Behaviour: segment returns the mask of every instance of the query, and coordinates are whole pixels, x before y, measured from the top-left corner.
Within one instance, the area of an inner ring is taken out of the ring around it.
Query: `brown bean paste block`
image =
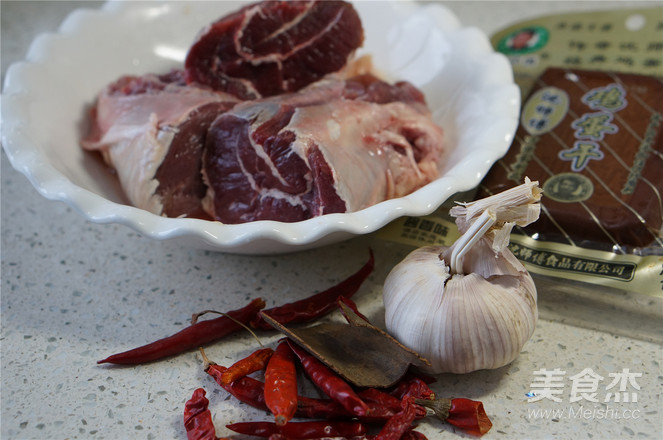
[[[630,74],[549,68],[541,75],[522,108],[521,119],[513,144],[505,156],[494,165],[482,183],[478,197],[499,192],[522,183],[525,176],[538,181],[544,190],[541,218],[525,230],[529,235],[537,234],[538,238],[578,245],[598,247],[661,245],[663,210],[663,137],[661,133],[663,121],[663,81],[659,78]]]

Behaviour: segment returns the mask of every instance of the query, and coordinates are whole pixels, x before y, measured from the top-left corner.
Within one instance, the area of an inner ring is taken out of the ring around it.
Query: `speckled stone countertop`
[[[235,256],[181,247],[174,243],[147,240],[122,225],[89,223],[67,206],[42,199],[23,176],[14,170],[2,151],[2,230],[1,439],[184,439],[183,404],[200,385],[206,389],[219,436],[230,435],[226,423],[265,419],[265,414],[232,400],[202,372],[200,354],[193,352],[150,365],[120,368],[96,365],[96,360],[180,330],[194,312],[206,309],[229,310],[243,306],[250,297],[263,296],[270,305],[298,298],[341,280],[364,262],[369,244],[376,249],[376,269],[356,298],[359,306],[378,326],[383,322],[380,287],[389,269],[406,254],[404,249],[387,244],[376,246],[365,237],[310,251],[271,257]],[[494,426],[484,439],[584,439],[663,439],[662,351],[661,345],[541,318],[534,335],[516,362],[500,369],[463,375],[441,374],[433,387],[440,396],[461,396],[482,400]],[[100,6],[97,2],[2,1],[2,79],[9,64],[23,58],[31,41],[38,33],[53,31],[73,8]],[[546,13],[622,5],[626,2],[536,2],[447,2],[465,25],[477,26],[489,34],[513,22]],[[256,347],[250,335],[239,335],[207,349],[210,358],[227,365]],[[547,374],[560,381],[559,402],[548,398],[528,403],[528,394]],[[431,439],[469,437],[444,424],[427,419],[418,428]],[[596,404],[588,397],[572,402],[573,386],[580,386],[590,372],[604,378],[595,391]],[[628,392],[631,402],[610,398],[609,392]]]

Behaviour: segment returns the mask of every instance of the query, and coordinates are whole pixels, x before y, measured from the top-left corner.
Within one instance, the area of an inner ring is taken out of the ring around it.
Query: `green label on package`
[[[535,80],[549,66],[597,70],[606,70],[655,76],[663,76],[663,7],[655,7],[631,10],[615,10],[553,15],[518,23],[495,34],[491,40],[494,47],[508,57],[513,67],[516,81],[521,88],[523,96],[527,95]]]

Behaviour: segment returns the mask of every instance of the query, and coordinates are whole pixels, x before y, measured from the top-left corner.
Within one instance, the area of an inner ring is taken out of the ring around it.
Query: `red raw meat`
[[[326,214],[356,211],[388,199],[408,194],[438,177],[438,164],[444,149],[442,130],[433,122],[422,93],[408,82],[389,84],[368,74],[344,80],[350,69],[340,72],[364,38],[358,13],[345,1],[268,1],[248,6],[206,27],[189,51],[184,68],[164,75],[124,76],[100,92],[92,114],[92,129],[81,146],[99,152],[114,169],[129,200],[134,206],[165,216],[211,218],[226,223],[240,223],[258,220],[298,221]]]
[[[326,75],[341,70],[355,51],[363,42],[363,30],[359,16],[351,4],[341,1],[268,1],[250,5],[213,23],[204,29],[190,48],[185,61],[186,78],[188,82],[201,84],[230,93],[242,99],[251,99],[296,91],[320,79]]]
[[[128,198],[133,205],[157,214],[172,217],[186,216],[208,218],[202,208],[201,201],[207,190],[201,175],[202,152],[209,125],[222,113],[234,106],[238,99],[230,95],[184,84],[182,70],[165,75],[125,76],[110,84],[100,93],[92,112],[92,127],[89,135],[81,142],[84,149],[101,152],[107,163],[113,167]]]
[[[432,120],[421,93],[410,84],[403,82],[391,85],[368,75],[345,81],[337,78],[327,78],[295,93],[241,103],[217,118],[210,127],[203,156],[203,176],[209,188],[203,206],[214,218],[225,223],[240,223],[258,220],[298,221],[324,214],[355,211],[387,199],[406,195],[438,177],[438,162],[443,150],[442,131]]]

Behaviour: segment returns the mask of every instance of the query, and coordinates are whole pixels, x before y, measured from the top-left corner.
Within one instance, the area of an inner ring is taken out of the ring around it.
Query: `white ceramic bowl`
[[[13,166],[25,175],[45,198],[66,202],[92,222],[124,224],[153,239],[178,239],[192,245],[227,252],[250,254],[282,253],[324,245],[374,231],[403,215],[417,216],[431,213],[454,193],[475,187],[495,161],[505,153],[512,141],[518,122],[520,96],[508,61],[492,49],[486,36],[476,29],[462,27],[454,15],[441,5],[422,6],[406,1],[356,2],[365,30],[366,38],[362,53],[371,53],[376,67],[393,78],[409,80],[423,91],[438,123],[444,130],[449,149],[438,179],[408,196],[383,202],[358,212],[327,215],[295,223],[264,221],[233,225],[195,219],[164,218],[128,205],[117,182],[96,157],[81,150],[78,143],[85,125],[86,109],[105,85],[122,75],[162,72],[181,65],[188,47],[202,27],[238,7],[242,2],[146,2],[118,1],[106,3],[101,10],[76,10],[64,21],[57,33],[38,36],[30,47],[26,61],[14,64],[7,71],[2,100],[2,144]]]

